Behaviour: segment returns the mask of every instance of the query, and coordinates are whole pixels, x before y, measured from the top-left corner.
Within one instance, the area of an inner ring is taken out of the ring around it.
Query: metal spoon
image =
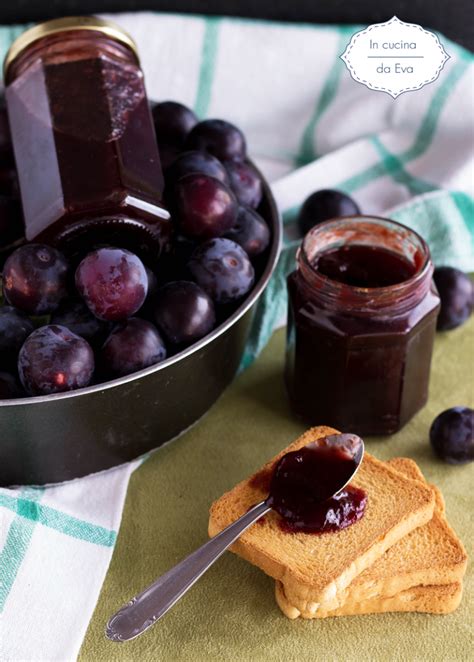
[[[236,521],[230,525],[158,579],[142,592],[134,597],[115,614],[111,618],[106,627],[106,635],[111,641],[124,642],[140,635],[164,615],[194,584],[207,570],[240,536],[248,528],[264,515],[271,510],[269,498],[257,504]],[[364,450],[363,440],[352,434],[338,434],[325,437],[326,445],[338,446],[354,460],[354,471],[345,482],[334,490],[333,495],[341,491],[354,476],[362,461]]]

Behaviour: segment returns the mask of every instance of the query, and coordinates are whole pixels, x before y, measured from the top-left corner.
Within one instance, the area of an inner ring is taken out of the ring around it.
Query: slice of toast
[[[452,612],[459,606],[462,596],[462,582],[439,585],[415,586],[389,597],[382,596],[370,598],[357,602],[345,604],[333,611],[320,610],[315,614],[302,613],[287,600],[282,582],[276,581],[275,586],[275,593],[276,601],[281,610],[288,618],[293,619],[300,617],[309,619],[336,616],[344,616],[393,612],[420,612],[436,614],[446,614]]]
[[[335,533],[316,535],[301,533],[286,533],[279,527],[279,515],[272,511],[265,516],[263,521],[247,530],[231,548],[236,553],[259,567],[272,577],[283,582],[286,590],[289,586],[297,599],[321,604],[333,599],[337,592],[345,589],[353,579],[367,568],[388,549],[409,532],[431,520],[434,508],[434,493],[426,484],[408,478],[366,453],[352,484],[367,491],[368,499],[365,515],[355,524]],[[334,428],[318,427],[309,430],[264,466],[257,474],[243,481],[211,505],[208,535],[215,535],[267,496],[269,479],[276,463],[284,453],[298,449],[321,437],[337,433]]]
[[[324,611],[331,611],[343,607],[351,612],[359,602],[394,596],[414,586],[451,584],[461,580],[464,575],[467,563],[467,555],[464,547],[446,520],[444,500],[438,488],[430,486],[435,496],[436,506],[432,519],[425,525],[416,529],[400,540],[368,568],[353,580],[347,588],[337,593],[334,598],[324,604]],[[294,591],[292,585],[285,591],[287,602],[309,618],[321,608],[314,601],[300,600],[300,591]],[[385,463],[407,477],[417,480],[425,481],[422,473],[414,461],[407,458],[396,458]]]

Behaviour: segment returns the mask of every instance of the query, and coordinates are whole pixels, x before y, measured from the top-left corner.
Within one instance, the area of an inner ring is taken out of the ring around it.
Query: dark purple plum
[[[164,101],[152,105],[152,113],[158,144],[163,145],[172,146],[181,149],[191,129],[198,123],[198,119],[194,112],[184,105],[174,101]]]
[[[139,258],[134,254],[124,249],[103,247],[90,253],[81,261],[76,271],[75,280],[77,290],[93,314],[100,319],[110,321],[122,321],[134,315],[142,306],[146,298],[148,287],[148,279],[145,267]]]
[[[153,271],[149,267],[145,266],[147,277],[148,282],[147,295],[144,303],[140,309],[137,314],[142,318],[149,319],[153,319],[153,315],[154,303],[159,286],[159,282],[157,277]]]
[[[23,397],[25,394],[19,382],[15,376],[9,373],[5,372],[0,372],[0,400],[19,398]]]
[[[161,166],[165,172],[174,162],[180,154],[180,150],[174,146],[168,145],[160,145],[158,151],[159,151]]]
[[[205,291],[194,282],[186,281],[176,281],[167,284],[158,291],[154,311],[156,324],[168,341],[176,345],[188,345],[207,335],[215,325],[216,319],[214,305],[212,301]]]
[[[458,406],[445,410],[435,418],[430,429],[430,442],[434,451],[439,458],[451,464],[463,464],[474,460],[474,410],[467,407]]]
[[[155,274],[149,267],[145,266],[147,277],[148,284],[147,287],[147,300],[152,297],[154,298],[158,290],[159,285],[158,284],[158,280]]]
[[[115,377],[127,375],[160,362],[166,358],[166,347],[157,329],[150,322],[136,318],[131,318],[114,329],[105,342],[100,353],[101,367],[109,377]]]
[[[5,298],[7,302],[25,312],[34,315],[40,315],[53,312],[67,293],[68,264],[64,256],[56,249],[46,245],[33,243],[24,245],[15,250],[6,260],[3,271],[3,287]]]
[[[246,252],[234,241],[224,238],[216,238],[208,241],[198,247],[191,256],[188,268],[194,280],[204,289],[214,302],[221,304],[233,302],[243,297],[251,288],[254,282],[255,276],[253,267]]]
[[[246,156],[246,142],[243,133],[234,125],[226,121],[218,119],[207,119],[196,124],[189,134],[185,143],[185,148],[191,150],[202,150],[210,153],[221,161],[234,160],[244,160]]]
[[[166,187],[171,188],[181,178],[189,174],[195,173],[204,174],[215,178],[228,185],[229,179],[226,169],[217,158],[206,152],[200,151],[190,151],[180,154],[178,157],[165,172]]]
[[[45,395],[69,391],[87,386],[91,383],[94,371],[94,354],[88,342],[65,327],[57,325],[47,325],[36,330],[27,338],[20,351],[18,361],[18,370],[21,382],[29,395]]]
[[[23,313],[10,306],[4,306],[0,308],[0,367],[16,365],[18,353],[25,340],[34,331],[34,326],[30,319]]]
[[[238,211],[236,223],[226,234],[226,238],[230,239],[240,245],[251,258],[260,254],[268,247],[270,240],[270,231],[268,226],[262,217],[255,210],[248,207],[240,206]]]
[[[263,192],[261,179],[255,168],[246,162],[238,161],[227,161],[224,163],[230,182],[230,186],[240,204],[254,208],[258,207],[262,199]]]
[[[63,326],[70,330],[73,333],[85,339],[92,345],[103,342],[109,331],[109,323],[103,321],[95,317],[83,301],[79,299],[66,299],[61,303],[56,311],[51,316],[51,324]]]
[[[182,233],[188,237],[198,239],[207,239],[221,236],[234,225],[236,218],[238,205],[234,195],[226,185],[213,177],[194,173],[181,178],[176,184],[173,190],[173,205],[174,217]]]
[[[473,308],[474,284],[467,275],[458,269],[446,266],[442,266],[435,269],[433,276],[441,301],[441,307],[437,322],[437,326],[438,330],[448,330],[453,329],[461,325],[468,319],[472,312]]]
[[[349,196],[340,191],[327,189],[323,189],[315,192],[306,199],[299,213],[297,221],[301,232],[304,236],[314,226],[324,221],[343,216],[351,216],[361,214],[360,209],[354,200]]]

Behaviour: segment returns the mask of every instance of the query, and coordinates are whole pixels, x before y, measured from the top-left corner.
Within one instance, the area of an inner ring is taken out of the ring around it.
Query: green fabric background
[[[468,568],[462,605],[453,615],[441,616],[418,614],[391,614],[337,618],[313,621],[289,621],[280,612],[273,598],[274,582],[256,568],[228,552],[163,619],[138,639],[122,644],[109,642],[103,633],[106,620],[124,602],[206,540],[208,509],[212,501],[262,464],[302,432],[305,427],[290,416],[283,383],[284,331],[278,331],[257,362],[237,379],[203,420],[178,440],[158,450],[132,475],[118,541],[100,597],[81,650],[79,662],[132,660],[233,661],[274,661],[431,660],[455,661],[472,660],[473,591],[471,563]],[[451,405],[473,405],[473,364],[474,318],[463,327],[437,336],[429,404],[400,433],[388,438],[368,438],[367,449],[381,459],[402,455],[416,459],[428,479],[441,487],[447,503],[448,518],[472,555],[473,465],[451,466],[434,459],[427,441],[429,426],[436,414]]]

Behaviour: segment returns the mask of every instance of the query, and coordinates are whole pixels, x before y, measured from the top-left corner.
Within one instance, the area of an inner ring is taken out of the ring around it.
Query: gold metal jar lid
[[[135,54],[138,57],[137,45],[130,35],[122,28],[114,22],[94,16],[75,16],[50,20],[39,24],[22,33],[13,43],[9,49],[6,55],[3,66],[4,77],[6,76],[7,70],[11,64],[26,48],[36,41],[45,37],[62,32],[77,30],[88,30],[100,32],[128,46]]]

